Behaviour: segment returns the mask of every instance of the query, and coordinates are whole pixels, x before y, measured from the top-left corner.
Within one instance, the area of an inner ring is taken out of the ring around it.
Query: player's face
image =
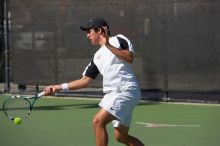
[[[87,32],[87,37],[91,42],[93,45],[98,45],[100,40],[100,34],[93,29],[89,29]]]

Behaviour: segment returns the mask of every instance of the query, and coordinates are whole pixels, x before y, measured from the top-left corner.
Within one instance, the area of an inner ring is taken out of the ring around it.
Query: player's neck
[[[104,38],[100,37],[99,45],[101,46],[105,45],[105,41]]]
[[[102,37],[100,37],[99,45],[102,46],[106,44],[106,39]],[[108,41],[109,41],[111,37],[109,37]]]

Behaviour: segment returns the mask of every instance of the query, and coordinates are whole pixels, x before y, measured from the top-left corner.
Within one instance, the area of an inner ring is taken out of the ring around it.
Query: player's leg
[[[95,132],[96,142],[96,146],[107,146],[108,142],[108,136],[106,128],[106,125],[113,120],[115,119],[117,119],[105,110],[106,109],[101,108],[94,117],[93,120],[93,127]]]
[[[122,125],[117,126],[119,127],[115,127],[114,132],[116,140],[128,146],[144,146],[144,145],[140,140],[135,137],[132,136],[128,134],[129,128],[129,127]]]

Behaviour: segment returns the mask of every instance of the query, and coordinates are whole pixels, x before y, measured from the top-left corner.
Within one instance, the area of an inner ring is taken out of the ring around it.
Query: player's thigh
[[[112,115],[106,110],[102,108],[101,108],[96,114],[93,119],[93,124],[107,124],[113,120],[114,120],[117,118]]]

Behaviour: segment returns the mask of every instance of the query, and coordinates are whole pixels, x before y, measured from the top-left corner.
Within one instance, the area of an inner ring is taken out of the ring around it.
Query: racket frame
[[[26,96],[22,96],[18,95],[12,96],[4,101],[3,104],[3,112],[8,119],[12,120],[13,122],[16,117],[13,117],[8,114],[5,108],[6,103],[9,101],[14,99],[15,98],[20,98],[26,101],[28,101],[26,102],[30,105],[29,106],[28,105],[29,109],[24,119],[26,119],[30,114],[33,108],[33,106],[36,100],[40,98],[45,95],[45,92],[42,92],[34,96],[30,97]],[[31,103],[30,99],[34,99]]]

